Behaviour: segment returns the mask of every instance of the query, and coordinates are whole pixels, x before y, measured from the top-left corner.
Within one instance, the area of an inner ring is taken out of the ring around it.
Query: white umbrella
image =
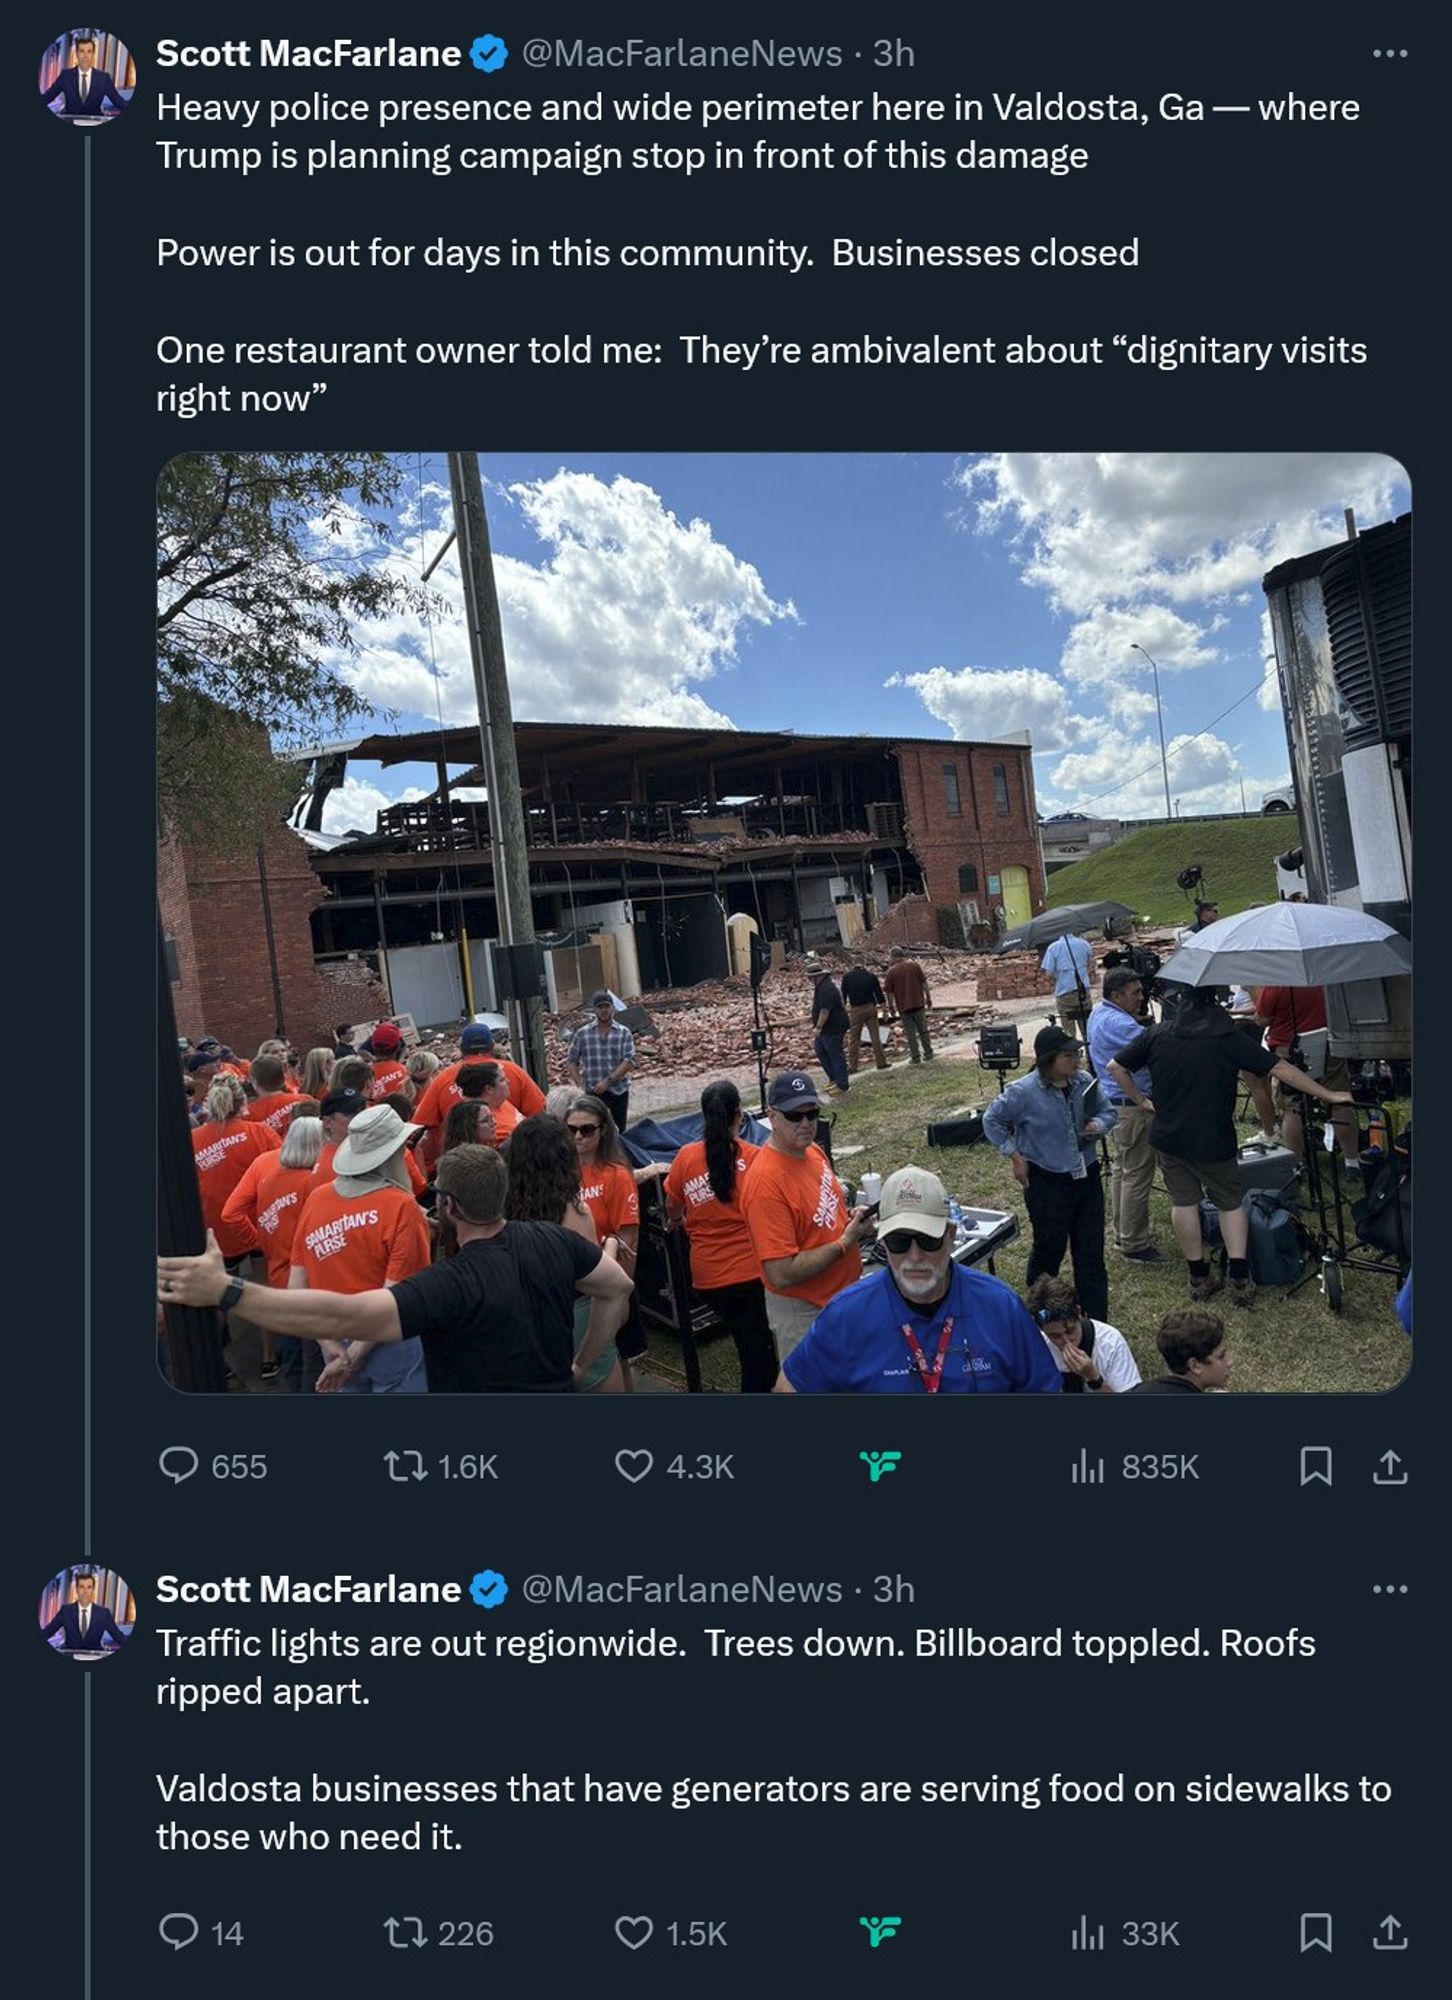
[[[1396,930],[1359,910],[1338,906],[1282,901],[1218,920],[1195,935],[1163,965],[1160,977],[1190,987],[1231,984],[1313,987],[1408,975],[1411,971],[1411,946]]]

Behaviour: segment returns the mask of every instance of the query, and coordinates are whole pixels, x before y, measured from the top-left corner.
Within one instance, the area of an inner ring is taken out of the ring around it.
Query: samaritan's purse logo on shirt
[[[825,1228],[835,1228],[840,1218],[841,1212],[836,1179],[829,1165],[823,1167],[816,1209],[813,1216],[813,1224]]]
[[[206,1171],[221,1163],[227,1150],[236,1146],[250,1143],[250,1136],[245,1132],[240,1132],[218,1140],[199,1151],[196,1156],[196,1165],[199,1170]]]
[[[350,1232],[362,1226],[379,1223],[379,1211],[375,1209],[351,1211],[332,1219],[308,1232],[305,1241],[306,1248],[315,1258],[323,1259],[342,1249]]]

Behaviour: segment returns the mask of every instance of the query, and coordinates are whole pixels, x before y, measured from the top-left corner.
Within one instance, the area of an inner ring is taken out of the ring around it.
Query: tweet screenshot
[[[11,22],[20,399],[45,431],[18,454],[25,746],[38,812],[12,835],[12,907],[30,935],[14,1028],[69,1085],[49,1177],[21,1175],[11,1615],[19,1713],[13,1817],[47,1992],[173,1996],[875,1993],[1424,1995],[1443,1989],[1434,1881],[1446,1796],[1443,1621],[1430,1615],[1447,1481],[1432,1418],[1449,1388],[1438,1265],[1413,1297],[1413,1117],[1413,718],[1441,757],[1437,66],[1431,13],[1291,10],[601,9],[142,9],[83,26],[26,5]]]

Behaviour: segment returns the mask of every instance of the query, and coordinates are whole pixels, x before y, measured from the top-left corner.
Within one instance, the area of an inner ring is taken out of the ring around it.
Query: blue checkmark
[[[497,1608],[505,1599],[508,1593],[508,1585],[503,1575],[492,1570],[482,1570],[473,1577],[470,1587],[470,1595],[476,1605],[485,1609]]]
[[[470,50],[471,61],[476,69],[486,72],[497,71],[504,66],[508,58],[508,49],[501,38],[492,34],[484,34],[475,39]]]

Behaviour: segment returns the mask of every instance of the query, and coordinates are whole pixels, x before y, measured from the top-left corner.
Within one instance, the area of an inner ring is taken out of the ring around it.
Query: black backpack
[[[1247,1254],[1252,1278],[1257,1285],[1280,1286],[1292,1284],[1301,1275],[1310,1246],[1309,1234],[1288,1205],[1280,1191],[1271,1189],[1255,1189],[1245,1194],[1241,1204],[1248,1217],[1249,1225]]]
[[[1351,1210],[1358,1240],[1369,1247],[1410,1263],[1412,1251],[1411,1130],[1409,1126],[1389,1151],[1373,1162],[1363,1153],[1363,1195]],[[1398,1230],[1398,1209],[1400,1213],[1400,1240]]]

